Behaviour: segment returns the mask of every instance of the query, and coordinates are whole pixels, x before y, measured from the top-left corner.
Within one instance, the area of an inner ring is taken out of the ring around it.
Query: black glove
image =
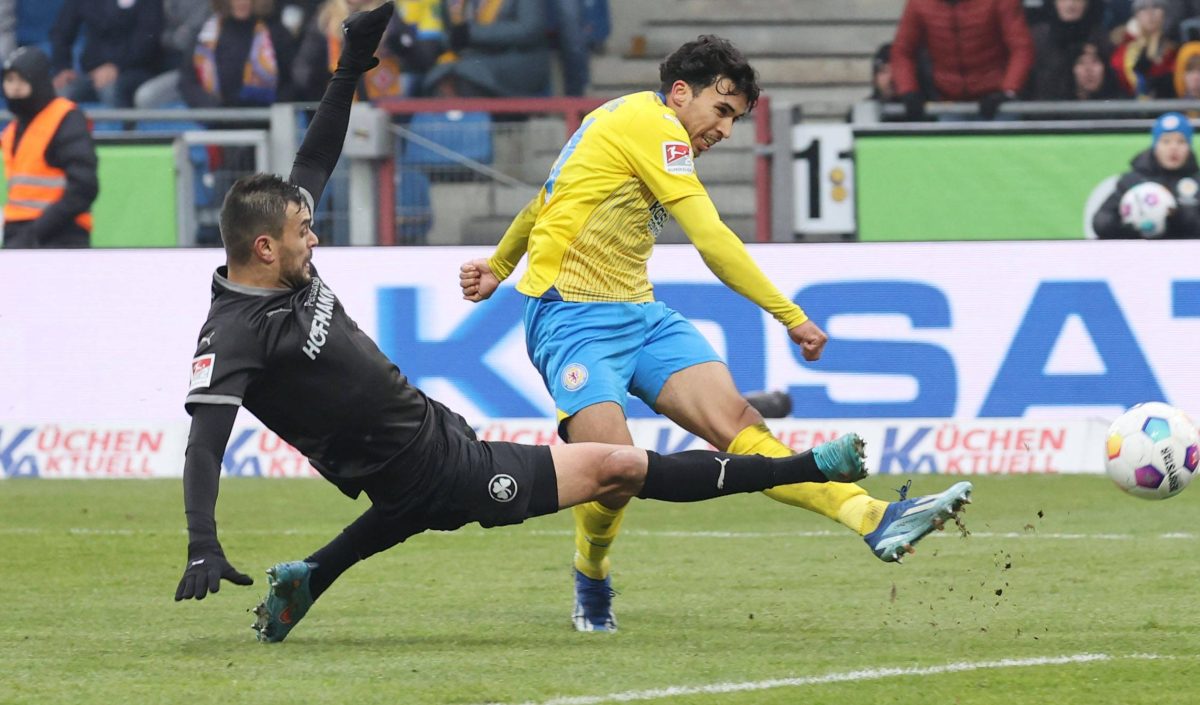
[[[918,92],[914,91],[900,95],[899,98],[905,108],[905,116],[907,121],[922,121],[925,117],[925,101],[923,96]]]
[[[987,120],[993,120],[996,116],[1002,103],[1013,98],[1013,96],[1005,92],[997,91],[984,95],[979,101],[979,110],[982,117]]]
[[[467,46],[470,40],[470,27],[468,23],[464,22],[463,23],[451,25],[449,28],[448,37],[449,45],[452,51],[458,52]]]
[[[395,3],[388,2],[372,11],[354,13],[343,22],[344,45],[337,65],[338,70],[345,70],[357,73],[363,73],[377,66],[379,61],[374,55],[378,48],[382,37],[394,13]]]
[[[247,586],[253,584],[253,579],[248,575],[238,572],[227,560],[219,543],[213,542],[189,543],[188,550],[188,563],[183,576],[176,590],[175,601],[186,599],[203,600],[209,592],[214,593],[219,591],[222,578],[238,585]]]

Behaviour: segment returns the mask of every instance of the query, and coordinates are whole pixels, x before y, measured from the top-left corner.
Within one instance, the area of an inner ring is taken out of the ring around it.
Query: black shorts
[[[557,479],[549,446],[477,441],[473,430],[462,417],[436,402],[432,402],[431,414],[421,435],[405,453],[377,472],[353,481],[379,509],[390,515],[402,515],[411,519],[411,524],[422,529],[453,530],[473,521],[487,527],[522,523],[527,518],[556,512],[559,508]]]

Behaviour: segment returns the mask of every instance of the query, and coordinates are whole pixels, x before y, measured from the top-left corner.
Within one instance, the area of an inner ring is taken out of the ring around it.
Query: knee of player
[[[719,422],[712,425],[712,438],[705,438],[715,446],[722,449],[729,448],[737,436],[747,428],[765,423],[763,416],[755,407],[748,402],[743,401],[741,407],[737,409],[736,413],[730,413],[721,417]]]
[[[744,402],[744,406],[740,410],[736,424],[739,432],[747,427],[765,423],[765,420],[761,413],[752,405],[748,402]]]
[[[647,458],[645,451],[632,447],[616,447],[605,456],[600,469],[601,475],[600,484],[613,490],[633,495],[640,490],[646,476]]]

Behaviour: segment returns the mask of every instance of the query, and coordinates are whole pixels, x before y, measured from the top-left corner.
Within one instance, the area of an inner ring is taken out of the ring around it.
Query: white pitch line
[[[1174,657],[1151,654],[1134,654],[1125,656],[1086,653],[1070,655],[972,662],[957,662],[936,666],[922,667],[866,669],[822,675],[735,683],[721,683],[691,686],[679,686],[587,696],[562,696],[543,701],[528,701],[520,705],[600,705],[607,703],[645,701],[705,694],[724,694],[837,683],[856,682],[911,676],[923,677],[983,670],[1078,664],[1136,659],[1145,660],[1170,659]]]

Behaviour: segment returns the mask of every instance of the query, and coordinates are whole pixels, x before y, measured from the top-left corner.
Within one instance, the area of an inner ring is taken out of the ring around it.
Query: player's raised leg
[[[918,541],[958,513],[970,491],[970,483],[959,483],[942,494],[890,504],[872,497],[857,485],[846,483],[827,483],[775,487],[764,494],[780,502],[810,510],[840,522],[863,537],[874,554],[889,563],[910,552]],[[760,416],[738,393],[724,363],[705,363],[681,370],[668,378],[655,404],[657,410],[717,447],[724,447],[731,453],[784,457],[794,453],[770,432]],[[813,450],[828,469],[852,461],[853,454],[836,440]],[[913,504],[929,510],[907,515]],[[890,527],[901,516],[906,516],[902,526]]]
[[[941,530],[948,520],[960,521],[959,515],[971,501],[972,483],[965,481],[960,481],[941,493],[910,499],[906,498],[908,484],[901,489],[900,501],[889,504],[877,528],[863,538],[875,555],[886,562],[901,562],[904,555],[913,553],[915,544],[922,538],[934,530]]]

